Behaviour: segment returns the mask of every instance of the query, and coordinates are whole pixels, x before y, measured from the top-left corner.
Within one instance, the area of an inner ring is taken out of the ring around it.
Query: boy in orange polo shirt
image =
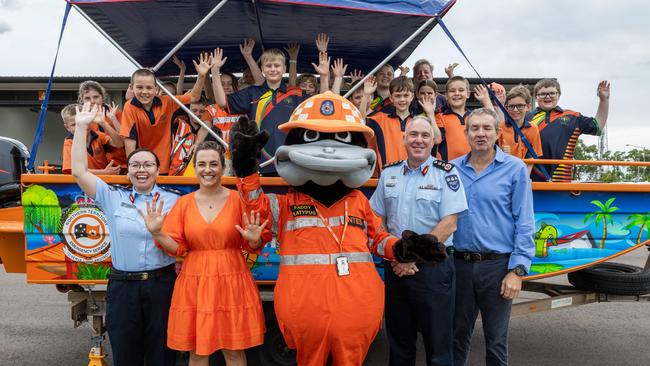
[[[127,156],[137,148],[149,148],[160,158],[160,174],[168,174],[171,159],[172,139],[172,115],[180,107],[167,95],[156,96],[158,89],[155,82],[155,76],[149,69],[139,69],[132,74],[131,81],[134,97],[125,104],[122,116],[120,135],[125,138],[124,144]],[[197,81],[189,94],[175,96],[179,101],[186,104],[199,100],[205,79],[211,67],[209,55],[202,54],[199,58],[199,63],[193,62],[198,75]]]
[[[532,124],[525,119],[526,113],[531,110],[531,105],[532,97],[529,90],[524,85],[518,85],[510,90],[505,97],[505,106],[510,116],[521,130],[524,135],[533,148],[538,157],[542,157],[542,150],[540,136],[537,126]],[[529,153],[529,150],[520,137],[515,132],[514,128],[503,120],[500,124],[501,133],[498,139],[499,146],[506,152],[521,159],[532,157]],[[529,176],[532,169],[532,164],[527,164]]]
[[[447,105],[443,107],[441,113],[437,113],[435,117],[437,123],[442,133],[442,141],[438,148],[437,153],[438,159],[449,161],[466,154],[470,152],[470,148],[465,135],[465,118],[472,111],[466,110],[466,103],[470,96],[470,85],[468,80],[461,76],[452,76],[447,82],[445,86],[445,94],[447,101]],[[474,91],[476,97],[486,109],[493,109],[488,92],[482,85],[478,85]]]
[[[391,81],[389,87],[390,97],[389,95],[390,104],[377,111],[370,113],[366,119],[366,125],[375,131],[375,136],[369,143],[368,147],[373,149],[377,156],[377,168],[380,173],[384,166],[406,158],[406,151],[403,144],[405,125],[413,116],[409,109],[410,105],[414,98],[414,87],[412,79],[404,76],[399,76]],[[430,108],[426,108],[429,112],[429,117],[433,119],[433,112],[435,109],[435,99],[427,98]],[[375,91],[370,88],[363,88],[367,96]]]
[[[88,128],[87,145],[88,168],[91,173],[99,175],[116,175],[120,173],[120,166],[115,164],[113,161],[107,158],[108,152],[122,147],[122,140],[117,138],[114,142],[109,135]],[[71,174],[71,151],[73,138],[75,130],[75,118],[78,105],[74,104],[70,104],[63,108],[61,115],[64,123],[64,127],[70,134],[65,138],[63,147],[62,158],[62,174]]]

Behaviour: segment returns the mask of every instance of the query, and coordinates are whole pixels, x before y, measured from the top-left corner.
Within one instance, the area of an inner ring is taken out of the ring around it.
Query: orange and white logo
[[[65,239],[66,244],[64,248],[64,252],[67,257],[78,262],[100,262],[106,260],[110,254],[109,248],[110,244],[108,233],[107,219],[104,213],[95,207],[81,207],[68,216],[62,226],[62,233]]]

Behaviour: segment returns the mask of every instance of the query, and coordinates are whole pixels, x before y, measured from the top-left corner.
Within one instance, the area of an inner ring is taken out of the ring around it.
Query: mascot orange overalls
[[[433,236],[405,232],[402,239],[393,237],[381,228],[381,221],[373,212],[365,195],[357,189],[367,181],[374,171],[376,159],[374,151],[366,147],[374,132],[363,123],[361,114],[349,101],[329,91],[307,99],[297,107],[288,122],[278,127],[287,134],[285,144],[277,149],[275,160],[277,172],[292,186],[286,195],[263,194],[257,170],[259,152],[268,138],[267,131],[258,132],[256,123],[243,118],[232,128],[230,144],[234,168],[239,180],[238,189],[248,208],[261,212],[262,221],[272,216],[277,222],[277,236],[280,247],[280,268],[274,294],[275,310],[279,326],[289,347],[297,349],[298,365],[324,365],[330,353],[334,365],[361,365],[380,327],[384,306],[383,284],[376,270],[371,252],[391,260],[410,261],[417,259],[434,260],[447,258],[444,248]]]

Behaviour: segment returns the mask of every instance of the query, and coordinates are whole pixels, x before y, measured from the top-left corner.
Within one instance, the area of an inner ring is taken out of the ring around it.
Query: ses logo
[[[67,217],[62,226],[62,233],[65,239],[66,244],[64,248],[65,255],[72,260],[79,262],[100,262],[106,260],[110,255],[110,242],[108,234],[107,219],[104,213],[95,207],[82,206]]]

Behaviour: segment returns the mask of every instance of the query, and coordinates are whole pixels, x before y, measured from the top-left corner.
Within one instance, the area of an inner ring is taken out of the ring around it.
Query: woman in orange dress
[[[178,350],[190,351],[190,366],[208,365],[208,356],[217,350],[222,350],[227,366],[246,365],[246,358],[243,350],[263,343],[265,328],[261,301],[256,285],[242,254],[242,250],[255,251],[272,238],[261,238],[267,222],[260,224],[259,214],[247,216],[237,192],[221,186],[224,163],[223,149],[216,142],[203,142],[196,149],[194,168],[200,183],[199,189],[178,199],[176,204],[165,218],[161,212],[162,205],[153,200],[144,216],[147,227],[158,244],[171,255],[180,256],[187,254],[175,284],[169,316],[168,335],[168,347]]]

